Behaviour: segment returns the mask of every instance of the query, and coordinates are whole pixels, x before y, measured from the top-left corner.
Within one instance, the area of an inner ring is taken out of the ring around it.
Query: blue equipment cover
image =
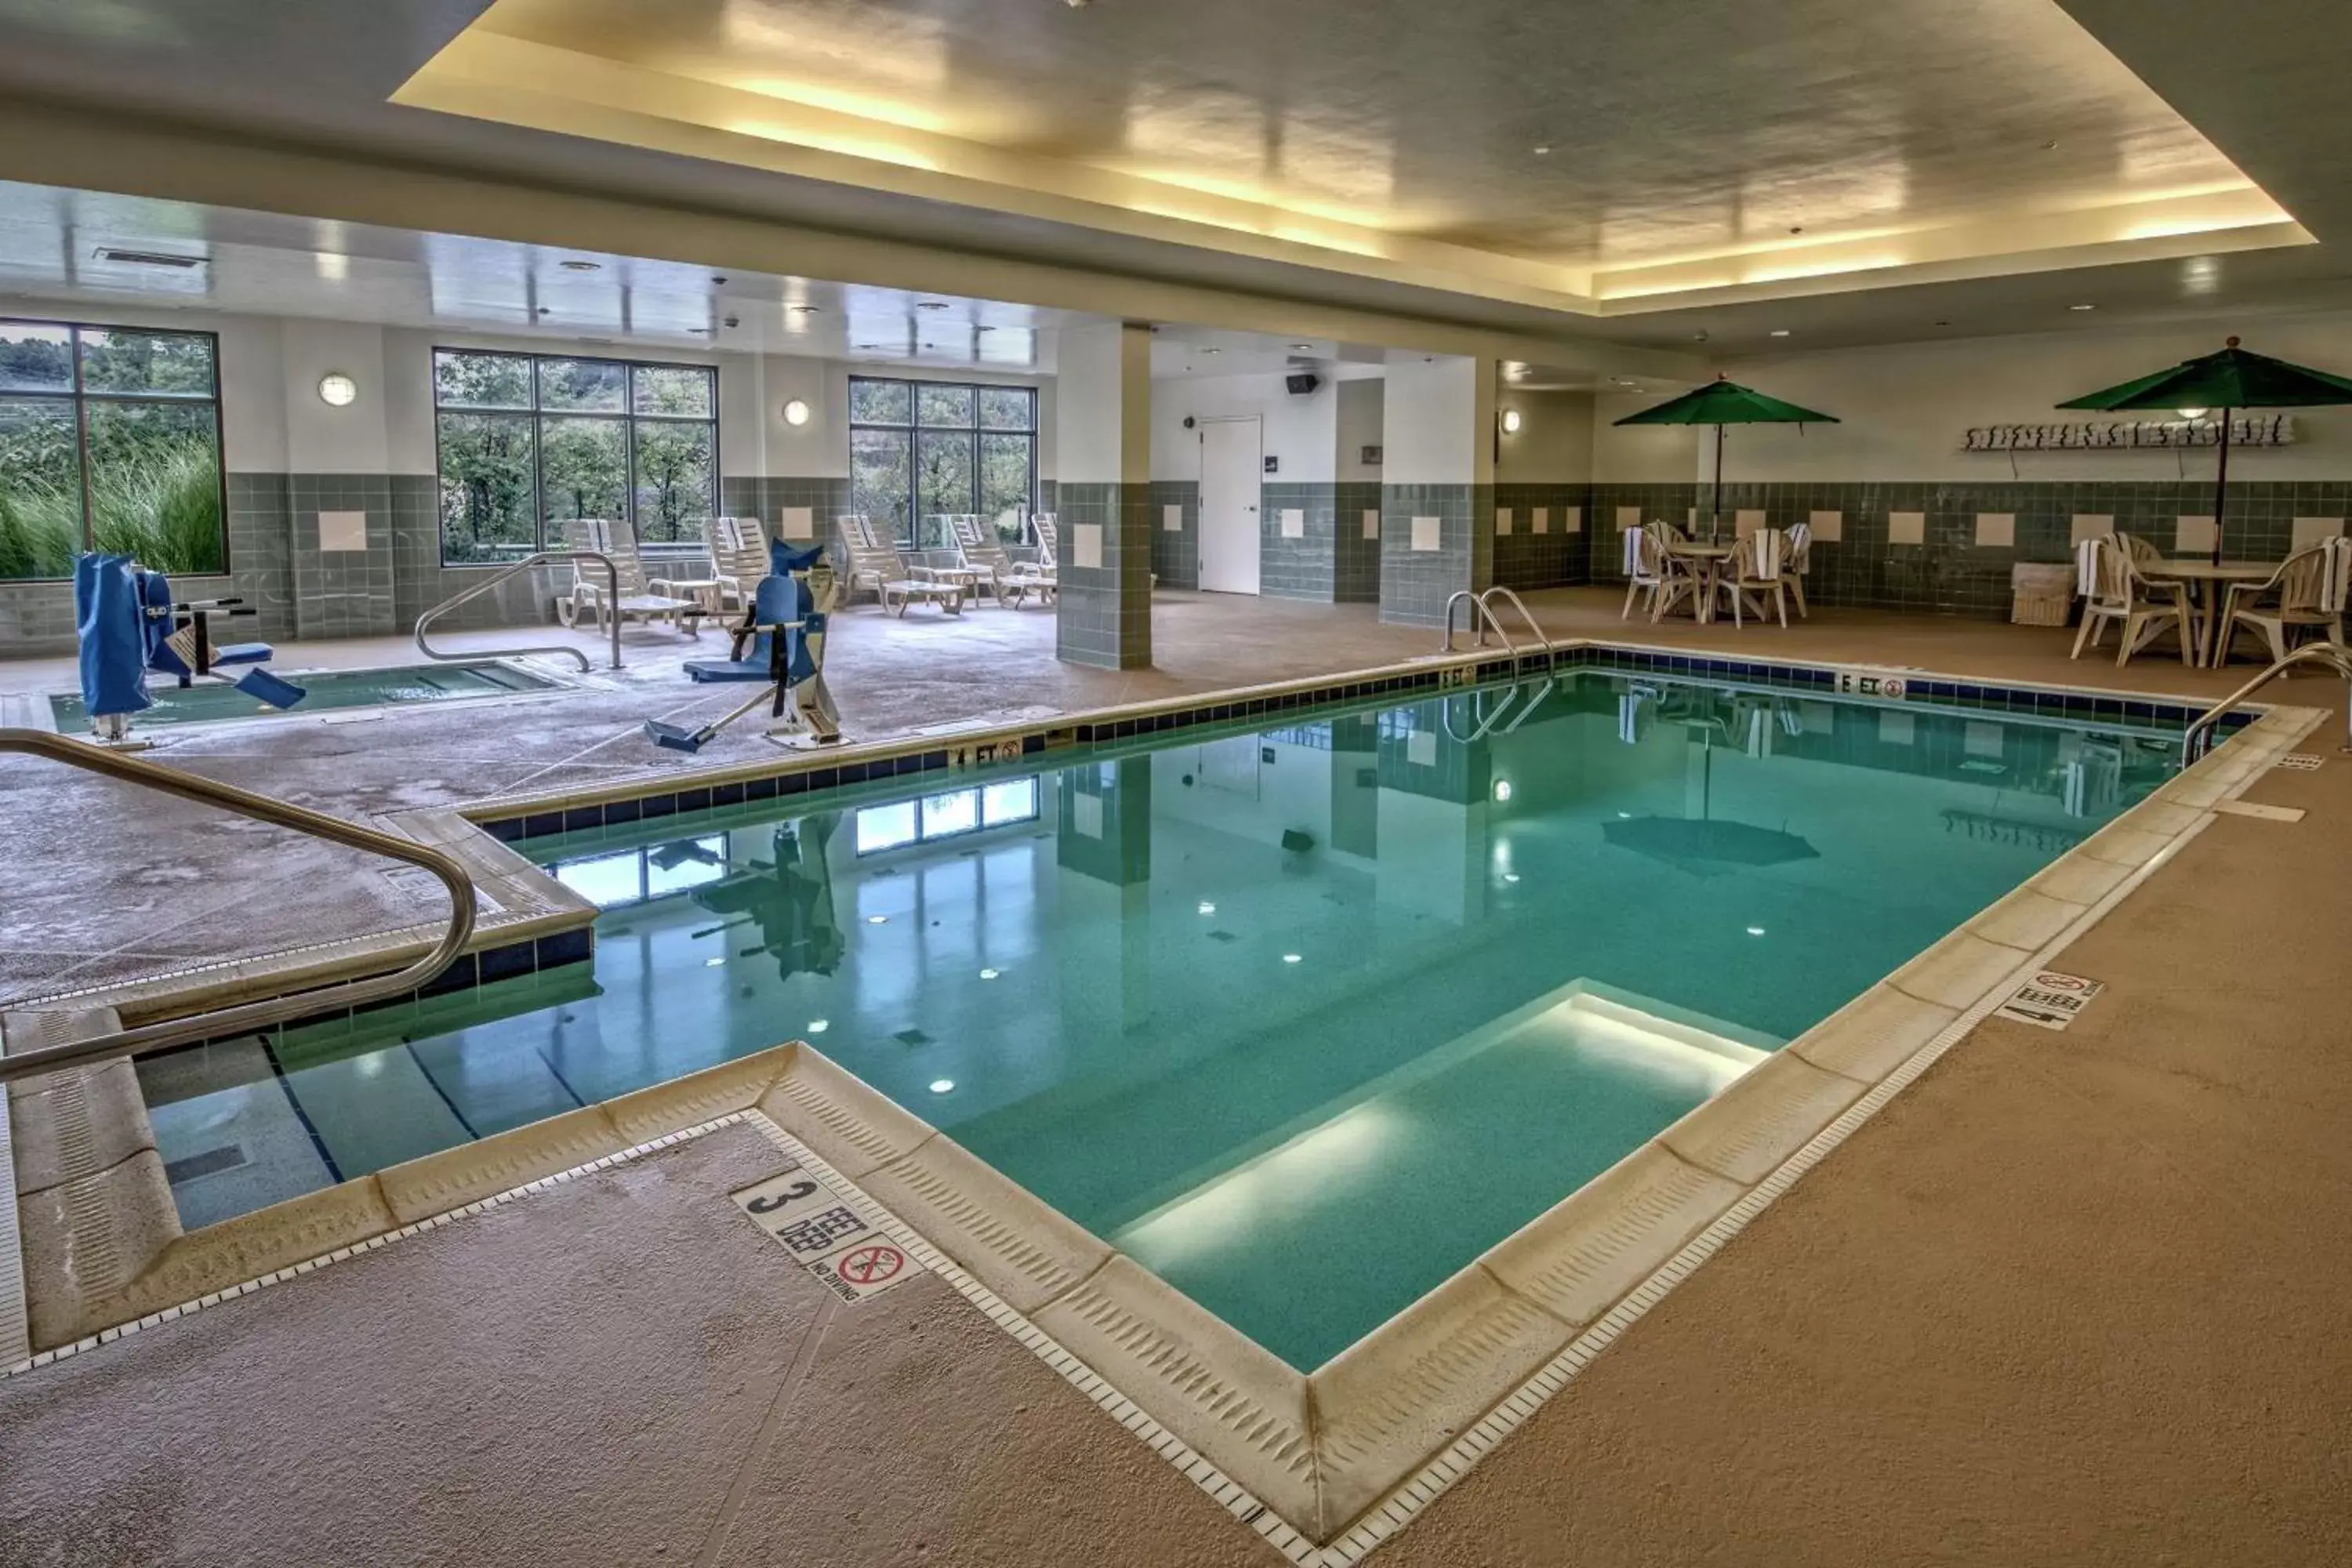
[[[143,612],[137,584],[130,570],[130,555],[91,552],[76,558],[75,584],[80,685],[86,711],[93,717],[136,712],[152,705],[143,682],[146,651],[142,632]]]

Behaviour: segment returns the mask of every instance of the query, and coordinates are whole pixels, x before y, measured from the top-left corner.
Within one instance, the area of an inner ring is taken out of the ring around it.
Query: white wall
[[[1342,482],[1360,481],[1380,482],[1385,465],[1361,462],[1362,447],[1382,446],[1384,439],[1385,376],[1370,376],[1341,381],[1338,388],[1336,479]]]
[[[1498,434],[1496,483],[1581,484],[1593,478],[1594,399],[1590,393],[1565,391],[1518,391],[1506,384],[1496,395],[1497,414],[1515,409],[1522,416],[1518,432]]]
[[[2096,420],[2109,416],[2056,409],[2055,404],[2221,348],[2229,332],[2238,331],[2248,349],[2341,374],[2352,374],[2352,312],[2176,328],[2090,331],[1757,357],[1725,365],[1734,381],[1842,419],[1832,426],[1737,427],[1729,431],[1725,467],[1731,480],[1918,480],[2031,481],[2164,479],[2210,476],[2215,459],[2210,451],[2097,450],[2015,454],[1973,453],[1958,450],[1966,428],[1994,424]],[[2232,450],[2231,474],[2249,480],[2352,477],[2352,408],[2294,409],[2299,442],[2286,447]],[[1708,444],[1691,439],[1680,454],[1654,430],[1603,433],[1601,478],[1607,481],[1708,477]],[[1621,413],[1663,398],[1623,399]]]
[[[1385,458],[1381,479],[1389,485],[1492,483],[1495,361],[1484,358],[1391,354],[1387,372],[1383,415]]]
[[[1056,482],[1096,483],[1139,483],[1149,480],[1154,388],[1149,374],[1150,331],[1143,328],[1109,323],[1065,329],[1058,344],[1056,387],[1059,393],[1053,418],[1045,422],[1055,431]]]
[[[1152,390],[1151,475],[1155,479],[1198,480],[1201,477],[1200,431],[1183,429],[1183,420],[1258,416],[1261,421],[1263,453],[1280,459],[1278,471],[1265,478],[1274,483],[1330,483],[1336,476],[1340,384],[1325,378],[1312,395],[1290,395],[1280,373],[1229,376],[1170,378],[1154,382]]]
[[[1618,427],[1614,421],[1663,402],[1685,388],[1667,386],[1641,394],[1609,393],[1594,398],[1592,454],[1593,479],[1604,483],[1688,483],[1699,460],[1699,433],[1712,437],[1712,430],[1701,432],[1691,426],[1660,426]]]

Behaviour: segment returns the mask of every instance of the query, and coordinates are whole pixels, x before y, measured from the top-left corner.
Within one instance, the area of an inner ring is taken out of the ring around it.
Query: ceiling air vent
[[[204,266],[209,258],[205,256],[156,252],[113,247],[100,247],[94,252],[95,259],[118,264],[157,267],[184,270]]]

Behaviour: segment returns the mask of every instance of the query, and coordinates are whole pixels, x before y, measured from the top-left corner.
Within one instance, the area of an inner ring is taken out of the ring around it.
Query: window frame
[[[905,437],[908,465],[908,535],[896,541],[901,549],[920,549],[922,519],[936,509],[925,505],[922,480],[922,435],[942,433],[962,436],[969,445],[968,481],[974,506],[979,506],[983,489],[984,438],[990,436],[1021,437],[1028,443],[1028,481],[1023,504],[1024,532],[1028,530],[1027,515],[1037,510],[1040,489],[1042,397],[1037,385],[852,374],[849,377],[849,435],[853,455],[858,432],[877,431]],[[905,423],[858,416],[856,387],[861,383],[898,385],[907,388],[908,418]],[[963,424],[927,423],[923,417],[923,393],[930,388],[970,394],[972,419]],[[1020,430],[989,426],[983,420],[984,394],[1014,393],[1026,396],[1029,411],[1027,427]],[[1022,542],[1034,539],[1033,531]]]
[[[719,370],[716,364],[573,353],[435,344],[429,352],[428,369],[435,441],[436,487],[446,479],[441,416],[446,413],[529,419],[532,431],[530,511],[533,531],[530,554],[551,549],[546,511],[545,436],[549,422],[592,420],[617,421],[623,426],[623,519],[641,550],[691,545],[689,541],[645,541],[638,519],[637,426],[641,422],[708,427],[710,444],[709,515],[719,515],[722,485]],[[523,361],[528,366],[528,404],[523,405],[445,404],[440,394],[439,360],[444,355]],[[547,407],[542,389],[542,366],[550,362],[618,366],[623,370],[621,406],[615,410]],[[641,412],[637,408],[637,373],[642,369],[692,372],[708,379],[710,412],[706,416]],[[511,561],[451,561],[446,554],[447,541],[436,492],[435,514],[439,564],[445,569],[506,568]]]
[[[233,569],[226,479],[223,390],[225,383],[219,333],[199,329],[0,315],[0,327],[37,327],[66,330],[72,384],[65,391],[30,390],[0,391],[0,400],[46,401],[72,407],[77,461],[77,487],[80,502],[80,552],[94,551],[89,405],[92,402],[120,405],[210,405],[219,525],[219,567],[216,572],[187,574],[200,577],[228,576]],[[207,395],[90,390],[85,386],[82,334],[117,332],[205,340],[210,349],[213,386]],[[0,579],[0,584],[72,582],[70,572],[65,576]]]

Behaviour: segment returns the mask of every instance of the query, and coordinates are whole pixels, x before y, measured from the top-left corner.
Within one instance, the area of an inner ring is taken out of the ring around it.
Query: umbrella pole
[[[2233,411],[2225,407],[2221,411],[2221,422],[2214,505],[2214,534],[2212,563],[2217,568],[2221,562],[2223,516]]]
[[[1711,498],[1709,543],[1713,544],[1719,540],[1720,499],[1723,468],[1725,428],[1724,424],[1718,423],[1715,426],[1717,432],[1712,494]]]

